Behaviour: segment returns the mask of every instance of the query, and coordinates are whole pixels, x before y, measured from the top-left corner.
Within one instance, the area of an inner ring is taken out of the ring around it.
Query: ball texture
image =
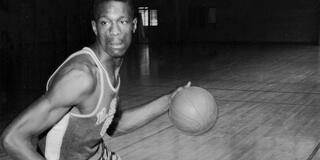
[[[216,122],[218,115],[218,108],[214,98],[208,91],[202,88],[193,86],[184,89],[178,92],[174,97],[172,101],[171,105],[169,109],[169,118],[176,128],[180,130],[189,135],[198,135],[202,134],[206,132],[213,127]]]

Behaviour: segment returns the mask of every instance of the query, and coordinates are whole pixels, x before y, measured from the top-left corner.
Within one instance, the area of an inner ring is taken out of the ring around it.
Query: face
[[[132,35],[136,28],[136,19],[133,19],[130,14],[130,8],[127,3],[115,1],[111,1],[107,2],[103,2],[99,5],[97,13],[99,14],[96,20],[92,22],[92,27],[94,32],[96,36],[96,40],[99,46],[110,56],[115,58],[123,56],[127,50],[130,45],[132,39]]]

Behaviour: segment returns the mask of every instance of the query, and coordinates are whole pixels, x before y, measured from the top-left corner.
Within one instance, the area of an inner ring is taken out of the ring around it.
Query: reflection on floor
[[[214,128],[204,135],[195,137],[185,135],[173,127],[165,114],[138,130],[124,136],[113,138],[106,138],[111,148],[119,154],[124,160],[134,159],[173,160],[293,160],[320,159],[320,154],[316,152],[319,141],[320,101],[320,52],[318,46],[296,45],[217,45],[160,46],[156,47],[143,45],[131,50],[126,56],[121,72],[122,77],[121,90],[121,102],[120,109],[125,109],[136,106],[171,91],[176,87],[191,81],[193,85],[203,87],[210,91],[215,98],[219,107],[219,118]],[[10,108],[7,106],[1,107],[1,130],[22,109],[21,104],[25,105],[33,100],[42,91],[29,89],[27,90],[18,90],[8,95],[16,96],[19,102],[11,103]],[[0,152],[0,159],[9,159],[4,152]]]

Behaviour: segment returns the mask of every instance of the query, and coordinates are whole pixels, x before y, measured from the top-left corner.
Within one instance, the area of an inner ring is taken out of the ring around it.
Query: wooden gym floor
[[[203,87],[210,91],[215,98],[219,107],[219,117],[215,127],[205,134],[200,136],[187,136],[175,128],[168,119],[167,113],[161,116],[142,128],[124,136],[113,138],[105,138],[111,148],[121,156],[123,160],[316,160],[320,159],[319,145],[320,141],[320,51],[318,46],[302,45],[208,45],[194,44],[185,46],[163,46],[159,47],[145,46],[134,48],[127,56],[121,72],[122,77],[121,92],[121,109],[133,107],[166,93],[181,85],[191,81],[193,85]],[[3,106],[0,111],[11,111],[1,113],[0,131],[21,110],[21,106]],[[6,154],[0,150],[0,159],[9,160]],[[23,91],[21,97],[27,98],[32,91]]]

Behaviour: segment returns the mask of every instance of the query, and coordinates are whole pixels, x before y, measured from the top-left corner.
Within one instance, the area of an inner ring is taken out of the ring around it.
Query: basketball
[[[184,89],[178,92],[174,97],[172,101],[171,105],[169,109],[169,118],[176,128],[182,131],[186,134],[191,135],[198,135],[202,134],[206,132],[213,127],[216,122],[218,114],[218,108],[214,98],[208,91],[202,88],[193,86]]]

